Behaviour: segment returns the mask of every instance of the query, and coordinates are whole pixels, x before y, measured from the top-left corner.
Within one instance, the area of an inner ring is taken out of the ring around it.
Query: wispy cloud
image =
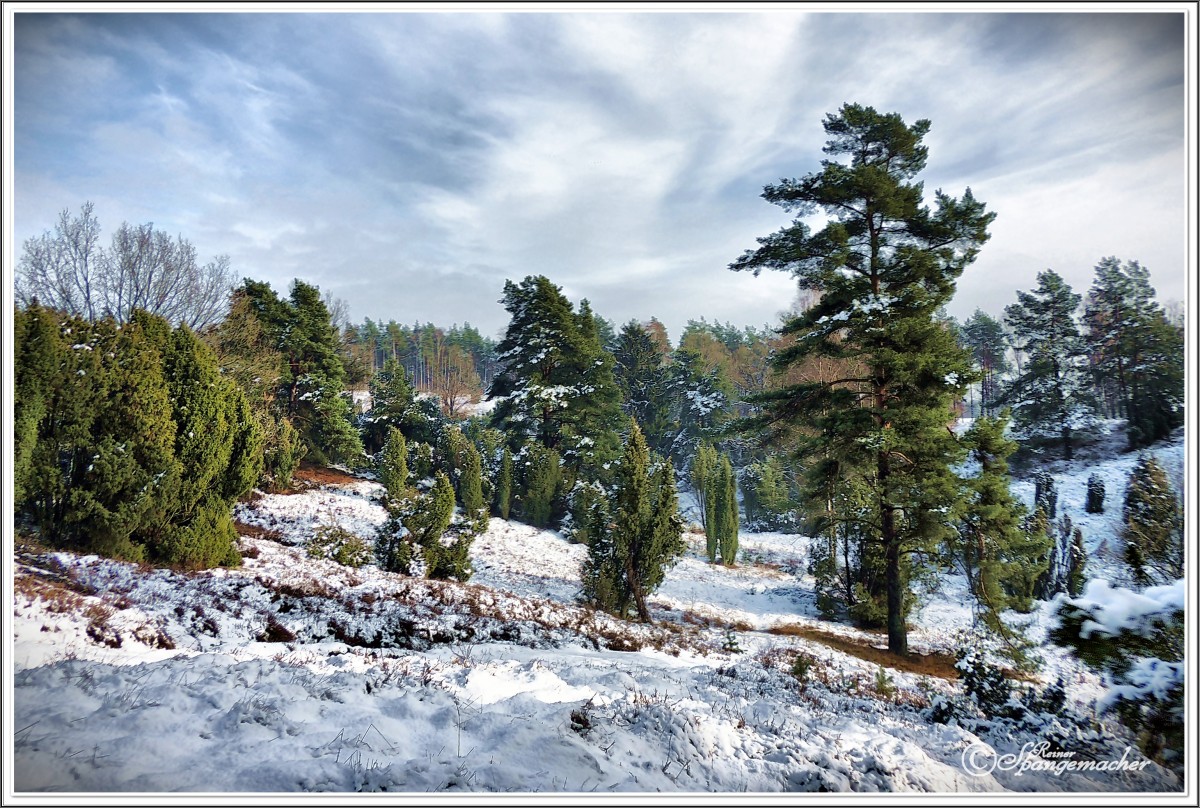
[[[765,183],[815,170],[821,157],[823,116],[849,100],[933,122],[926,186],[958,194],[968,185],[999,214],[992,241],[962,281],[954,313],[967,314],[978,305],[996,313],[1048,265],[1084,288],[1099,257],[1115,253],[1148,264],[1164,297],[1184,296],[1182,19],[1165,14],[775,13],[522,13],[22,15],[16,28],[16,237],[21,240],[50,226],[58,210],[92,199],[108,231],[122,220],[153,222],[192,239],[203,254],[229,253],[239,271],[282,287],[300,276],[349,301],[353,317],[473,323],[494,334],[507,320],[497,303],[504,280],[542,272],[616,322],[656,315],[677,335],[689,316],[759,325],[772,320],[792,299],[790,278],[731,274],[725,265],[789,218],[757,197]]]

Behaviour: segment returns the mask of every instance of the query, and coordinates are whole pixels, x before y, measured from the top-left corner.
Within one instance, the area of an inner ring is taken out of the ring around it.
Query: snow
[[[14,699],[13,774],[17,792],[530,792],[579,793],[851,791],[964,792],[1035,791],[1178,791],[1176,777],[1154,764],[1141,771],[967,771],[962,758],[971,747],[1011,755],[1039,737],[930,723],[921,707],[956,690],[949,681],[898,669],[888,671],[896,692],[888,697],[871,689],[880,666],[826,643],[778,631],[794,626],[877,646],[880,636],[818,618],[807,568],[810,539],[787,533],[742,533],[740,563],[731,569],[705,562],[703,535],[687,533],[687,550],[650,599],[655,625],[626,623],[578,604],[580,569],[587,552],[558,533],[494,518],[472,547],[473,578],[467,584],[421,580],[307,557],[303,546],[320,525],[336,524],[369,539],[385,519],[378,482],[356,480],[285,495],[257,494],[235,510],[244,531],[242,568],[196,572],[157,569],[71,553],[18,550],[11,624]],[[1060,504],[1084,529],[1091,554],[1110,548],[1121,474],[1134,458],[1123,457],[1059,468]],[[963,578],[948,571],[914,613],[910,644],[918,652],[952,651],[967,640],[973,622]],[[1044,681],[1064,675],[1070,698],[1085,709],[1103,694],[1102,680],[1060,649],[1043,644]],[[1094,580],[1083,597],[1108,605],[1108,620],[1134,620],[1144,604]],[[1093,471],[1108,479],[1107,513],[1088,520],[1081,516],[1086,477]],[[1130,675],[1141,687],[1168,688],[1181,669],[1147,664]],[[1107,723],[1098,759],[1119,758],[1133,740]],[[1031,640],[1044,642],[1053,603],[1023,618]],[[802,684],[789,671],[797,651],[815,658],[813,674]],[[1139,596],[1158,605],[1177,603],[1183,590],[1168,586]],[[1031,483],[1014,486],[1031,500]],[[1096,566],[1117,569],[1112,557]]]
[[[1165,614],[1184,610],[1186,597],[1185,580],[1181,579],[1170,585],[1151,587],[1140,593],[1121,588],[1114,588],[1104,579],[1093,579],[1087,584],[1081,597],[1063,600],[1091,615],[1090,619],[1084,621],[1080,631],[1082,638],[1087,639],[1095,634],[1114,637],[1127,630],[1147,636],[1154,636]]]

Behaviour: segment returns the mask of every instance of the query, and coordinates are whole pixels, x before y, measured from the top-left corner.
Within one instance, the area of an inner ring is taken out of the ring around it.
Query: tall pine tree
[[[1015,349],[1027,357],[1018,375],[1003,392],[1001,400],[1012,408],[1014,422],[1024,436],[1059,440],[1065,461],[1072,459],[1074,435],[1081,429],[1089,427],[1094,420],[1094,401],[1091,394],[1086,365],[1086,346],[1075,318],[1081,298],[1053,269],[1037,274],[1038,288],[1031,293],[1018,291],[1018,303],[1005,307],[1005,320],[1012,329]]]
[[[935,191],[933,211],[923,203],[923,184],[914,180],[926,164],[927,150],[921,143],[931,124],[924,119],[908,127],[897,114],[881,114],[871,108],[849,103],[825,119],[826,153],[849,161],[823,160],[821,171],[766,187],[763,197],[798,215],[791,225],[760,240],[758,249],[745,253],[730,268],[757,272],[767,268],[791,271],[802,288],[821,293],[815,305],[791,319],[782,330],[798,339],[775,357],[774,365],[784,369],[812,355],[860,359],[865,372],[833,380],[795,384],[760,396],[764,412],[753,423],[768,430],[775,423],[801,424],[810,431],[799,450],[810,457],[834,456],[849,461],[844,467],[864,470],[860,482],[871,487],[871,540],[881,552],[886,589],[888,644],[892,653],[907,654],[905,565],[911,552],[944,541],[950,529],[943,515],[960,497],[960,484],[950,468],[962,452],[948,427],[954,400],[961,397],[973,375],[970,358],[935,316],[954,293],[956,280],[988,237],[987,228],[994,217],[967,189],[960,200]],[[802,218],[819,210],[830,216],[820,231],[813,232]],[[826,474],[829,464],[813,464],[813,475]]]
[[[1096,266],[1096,275],[1087,299],[1084,316],[1092,368],[1098,392],[1107,406],[1109,416],[1128,418],[1127,438],[1130,448],[1139,448],[1164,437],[1183,422],[1184,384],[1183,330],[1172,325],[1154,299],[1155,293],[1149,282],[1149,272],[1136,261],[1122,263],[1117,257],[1107,257]]]

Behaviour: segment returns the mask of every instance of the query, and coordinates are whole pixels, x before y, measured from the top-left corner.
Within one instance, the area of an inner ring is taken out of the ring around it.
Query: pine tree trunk
[[[905,619],[903,612],[903,585],[900,573],[900,547],[897,538],[893,536],[888,540],[886,547],[887,616],[888,646],[890,652],[900,656],[907,656],[907,637]],[[888,509],[883,516],[885,535],[894,530],[894,513]]]
[[[887,613],[888,648],[891,653],[902,656],[907,655],[907,638],[903,605],[904,594],[900,571],[900,538],[898,534],[895,519],[895,508],[885,501],[881,505],[881,538],[885,547],[885,569]],[[878,457],[878,483],[881,491],[887,492],[890,473],[890,464],[886,453],[881,453]]]

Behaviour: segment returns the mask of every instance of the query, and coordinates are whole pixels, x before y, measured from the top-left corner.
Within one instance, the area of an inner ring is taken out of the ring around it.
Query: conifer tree
[[[1105,485],[1102,478],[1098,475],[1094,473],[1088,477],[1085,511],[1090,514],[1104,513]]]
[[[403,520],[403,524],[417,545],[425,547],[439,540],[449,527],[453,515],[455,498],[452,484],[447,476],[440,471],[436,473],[434,486],[428,494],[419,494],[409,499],[412,504]]]
[[[13,323],[14,343],[14,422],[13,426],[14,440],[13,457],[14,503],[19,510],[23,507],[35,476],[35,458],[42,421],[48,413],[61,358],[62,349],[55,315],[35,302],[26,309],[16,309]]]
[[[783,465],[778,455],[771,455],[763,461],[751,464],[744,469],[741,479],[741,488],[748,523],[768,529],[782,529],[794,526],[793,515],[794,505]]]
[[[589,553],[583,574],[584,596],[624,617],[632,606],[642,622],[651,621],[647,598],[662,582],[667,567],[681,555],[685,547],[682,537],[682,521],[678,514],[674,476],[669,461],[662,461],[653,469],[645,439],[635,421],[631,421],[629,437],[614,478],[613,515],[610,529],[601,532],[589,546]]]
[[[511,504],[513,480],[513,458],[511,452],[506,445],[502,450],[501,461],[496,483],[494,504],[498,517],[505,520],[509,518]]]
[[[398,428],[391,426],[378,463],[379,480],[385,487],[386,495],[389,500],[397,500],[403,498],[408,492],[407,444],[403,434]]]
[[[459,499],[464,511],[470,519],[486,518],[482,488],[482,462],[478,451],[473,444],[465,440],[458,460],[460,464],[458,488]]]
[[[627,416],[635,418],[644,430],[648,445],[653,451],[668,452],[675,427],[672,421],[669,380],[664,364],[665,357],[660,345],[647,329],[636,321],[631,321],[622,328],[614,351],[616,383],[621,393],[623,410]]]
[[[1011,369],[1006,353],[1007,342],[1003,326],[999,321],[977,308],[972,316],[964,322],[960,332],[963,343],[970,350],[981,375],[980,401],[980,411],[986,414],[994,411],[996,401],[1001,393],[1001,380]]]
[[[1045,534],[1029,533],[1024,528],[1026,510],[1011,494],[1007,460],[1017,448],[1017,444],[1004,436],[1008,421],[1007,411],[997,418],[982,417],[975,420],[964,441],[980,465],[979,474],[965,481],[970,494],[962,506],[961,539],[961,554],[973,593],[982,607],[985,623],[1003,636],[1010,633],[1000,620],[1000,613],[1009,608],[1026,611],[1031,607],[1034,583],[1045,570],[1045,558],[1051,544]]]
[[[721,492],[718,500],[719,544],[722,563],[728,567],[736,564],[739,522],[736,477],[728,456],[723,456],[718,486]]]
[[[262,437],[239,388],[221,375],[215,353],[184,325],[171,332],[168,322],[154,315],[135,311],[133,321],[161,351],[163,372],[170,392],[172,417],[176,425],[174,452],[178,472],[164,479],[163,486],[170,485],[169,506],[162,509],[160,526],[150,539],[157,557],[177,563],[200,568],[239,562],[231,513],[232,503],[250,488],[262,470]]]
[[[277,400],[281,413],[288,418],[303,440],[307,455],[318,463],[352,462],[361,456],[363,447],[352,421],[352,407],[344,393],[346,377],[341,357],[341,340],[332,323],[329,311],[316,287],[299,280],[293,282],[289,300],[281,300],[268,284],[247,279],[241,287],[267,336],[284,357]]]
[[[1032,293],[1018,291],[1018,303],[1005,307],[1005,319],[1013,331],[1015,348],[1027,356],[1020,373],[1004,390],[1000,401],[1012,407],[1014,423],[1024,435],[1059,440],[1065,461],[1072,459],[1074,434],[1092,425],[1095,419],[1094,408],[1085,362],[1086,346],[1075,319],[1080,299],[1057,273],[1047,270],[1038,274],[1038,288]]]
[[[1183,551],[1178,500],[1163,468],[1151,454],[1142,453],[1130,475],[1124,501],[1122,538],[1125,544],[1125,559],[1132,569],[1135,582],[1143,586],[1156,581],[1163,582],[1177,579],[1183,574]]]
[[[603,348],[598,321],[585,300],[577,313],[559,289],[543,276],[529,276],[520,283],[506,282],[502,302],[512,318],[498,347],[500,367],[487,396],[499,400],[492,414],[492,424],[506,433],[514,449],[529,439],[558,454],[575,479],[584,468],[597,469],[614,458],[619,448],[616,426],[620,416],[619,395],[612,371],[612,355]]]
[[[700,442],[692,459],[689,479],[698,504],[702,523],[707,533],[711,527],[708,514],[708,506],[709,480],[715,469],[717,460],[717,453],[714,447],[706,442]],[[715,551],[710,548],[710,560],[715,560]]]
[[[1109,690],[1097,703],[1098,711],[1116,713],[1122,724],[1137,733],[1138,746],[1145,755],[1172,768],[1182,776],[1184,744],[1186,734],[1184,580],[1138,592],[1112,587],[1105,580],[1091,580],[1079,598],[1058,598],[1048,638],[1070,649],[1075,656],[1094,669],[1105,673]]]
[[[363,438],[365,450],[371,453],[377,452],[384,444],[391,428],[397,428],[405,433],[406,438],[428,442],[431,438],[419,430],[420,418],[416,404],[415,394],[409,382],[407,373],[397,360],[389,358],[385,363],[383,369],[372,376],[370,382],[371,408],[363,418]]]
[[[144,531],[161,520],[161,513],[169,504],[169,482],[181,473],[174,455],[176,426],[171,416],[170,392],[163,374],[161,353],[137,323],[119,329],[108,317],[92,323],[72,317],[61,322],[62,349],[59,370],[39,436],[33,489],[34,512],[43,535],[52,543],[131,560],[145,560]]]
[[[536,527],[548,527],[559,512],[559,492],[562,485],[561,459],[557,452],[536,442],[527,444],[521,458],[522,474],[522,486],[519,498],[519,514],[530,524]]]
[[[1155,293],[1149,282],[1149,272],[1136,261],[1122,263],[1117,257],[1106,257],[1096,267],[1096,276],[1086,302],[1084,321],[1097,390],[1107,406],[1109,416],[1128,418],[1127,438],[1131,448],[1139,448],[1164,437],[1183,422],[1184,361],[1182,329],[1172,325],[1154,299]]]
[[[943,513],[959,499],[961,486],[950,469],[963,452],[948,429],[954,400],[960,399],[974,377],[970,357],[936,315],[953,294],[957,279],[988,237],[987,228],[994,217],[967,189],[960,200],[935,191],[933,211],[923,203],[923,185],[913,180],[925,166],[928,151],[921,143],[931,124],[923,119],[908,127],[897,114],[881,114],[870,108],[848,103],[825,119],[826,154],[849,158],[848,163],[824,159],[820,172],[766,187],[763,198],[798,214],[792,225],[759,240],[760,246],[739,258],[730,268],[758,272],[765,268],[791,271],[802,288],[821,293],[815,304],[789,320],[782,331],[797,340],[774,357],[774,367],[785,370],[813,355],[859,361],[864,371],[835,379],[792,384],[756,398],[764,413],[750,421],[753,428],[793,430],[803,436],[798,450],[804,457],[846,460],[846,469],[861,469],[872,494],[870,539],[881,552],[886,591],[889,651],[907,653],[905,564],[911,552],[941,543],[949,532]],[[831,217],[819,232],[813,232],[802,219],[819,209]],[[833,467],[825,463],[812,463],[812,475],[823,475]]]

